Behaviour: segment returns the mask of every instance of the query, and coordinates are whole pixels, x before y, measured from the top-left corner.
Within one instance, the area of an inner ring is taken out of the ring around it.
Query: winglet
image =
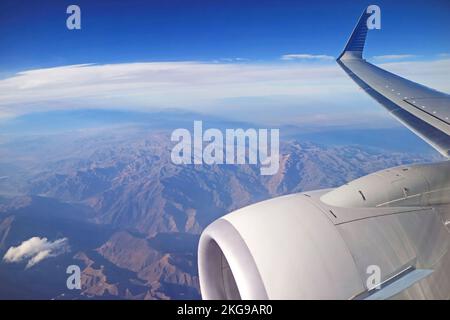
[[[362,59],[362,55],[367,34],[368,30],[367,21],[371,14],[367,12],[367,7],[363,12],[349,39],[342,53],[337,59],[338,61],[342,59]]]

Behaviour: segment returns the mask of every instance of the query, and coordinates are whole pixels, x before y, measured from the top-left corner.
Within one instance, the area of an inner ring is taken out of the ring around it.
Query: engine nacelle
[[[204,299],[284,299],[347,298],[356,292],[363,291],[363,286],[347,246],[331,221],[302,194],[281,197],[256,204],[234,212],[218,220],[205,229],[201,237],[199,247],[199,270],[201,291]]]
[[[324,195],[321,199],[324,202],[337,207],[379,207],[420,206],[442,205],[450,203],[450,161],[430,164],[402,166],[379,171],[360,178],[346,184]]]
[[[217,220],[205,229],[200,239],[198,253],[201,294],[204,299],[346,299],[367,297],[386,298],[396,294],[402,294],[406,297],[421,298],[450,298],[450,256],[449,251],[450,235],[442,220],[442,214],[433,208],[408,206],[396,207],[366,207],[359,205],[344,207],[335,206],[329,195],[341,189],[333,189],[288,195],[261,202],[235,211]],[[387,285],[405,275],[394,287],[375,294],[368,280],[368,271],[372,265],[380,269],[379,284]],[[368,196],[375,185],[363,185]],[[440,185],[445,185],[444,180],[436,178]],[[429,182],[426,186],[428,191],[434,187]],[[352,188],[348,199],[354,200]],[[418,273],[406,276],[411,270]],[[408,171],[416,168],[408,166]],[[381,186],[377,180],[376,186]]]

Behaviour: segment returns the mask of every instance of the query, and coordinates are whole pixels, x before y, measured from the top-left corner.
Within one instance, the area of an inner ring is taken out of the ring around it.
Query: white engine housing
[[[217,220],[204,230],[199,242],[199,271],[201,291],[204,299],[346,299],[368,297],[388,298],[394,295],[405,298],[450,298],[450,256],[449,251],[450,237],[444,221],[449,217],[449,207],[438,207],[407,206],[405,201],[402,206],[362,206],[358,188],[366,187],[366,202],[372,201],[372,193],[379,203],[387,202],[378,196],[375,186],[371,184],[372,179],[370,175],[356,180],[358,189],[350,188],[318,191],[288,195],[265,201],[240,209]],[[387,283],[411,270],[419,271],[402,279],[381,294],[375,295],[368,283],[368,269],[371,265],[380,268],[380,283]],[[430,184],[428,179],[423,192],[430,193],[435,187],[442,191],[450,180],[441,177],[448,172],[449,163],[432,165],[422,166],[429,177],[434,165],[440,173],[437,185]],[[421,171],[421,166],[392,168],[389,172]],[[340,199],[338,191],[347,198],[346,207],[338,206],[331,199]],[[439,194],[440,204],[444,204],[446,191]],[[386,194],[384,186],[376,180],[381,193]],[[379,172],[377,177],[386,173]]]

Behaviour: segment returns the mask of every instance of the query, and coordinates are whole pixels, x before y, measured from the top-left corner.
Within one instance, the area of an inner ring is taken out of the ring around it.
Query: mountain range
[[[67,299],[200,299],[196,250],[200,233],[213,220],[240,207],[279,195],[322,188],[331,188],[371,172],[406,163],[434,161],[434,156],[392,151],[355,145],[331,146],[285,138],[281,144],[280,169],[276,175],[261,177],[258,165],[174,165],[170,159],[170,131],[162,129],[151,130],[127,126],[107,130],[87,129],[64,134],[16,138],[0,144],[0,152],[5,155],[0,162],[0,256],[4,257],[9,250],[34,237],[51,241],[67,238],[68,248],[64,253],[48,257],[28,269],[25,261],[10,263],[4,259],[0,264],[0,298]],[[69,290],[66,286],[66,267],[77,264],[81,270],[81,290]]]

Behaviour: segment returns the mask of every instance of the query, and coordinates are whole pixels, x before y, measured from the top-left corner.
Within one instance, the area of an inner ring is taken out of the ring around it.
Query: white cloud
[[[335,58],[333,56],[325,55],[303,54],[286,54],[282,56],[281,55],[281,60],[334,60]]]
[[[121,109],[145,111],[157,108],[182,108],[197,111],[213,112],[217,109],[232,107],[246,108],[246,97],[252,97],[254,101],[270,101],[270,97],[283,97],[283,103],[295,105],[316,98],[326,101],[337,101],[344,102],[357,97],[368,99],[336,64],[325,64],[243,63],[162,62],[148,62],[99,65],[93,64],[78,65],[23,71],[11,77],[0,80],[0,118],[10,117],[33,112],[87,108]],[[394,73],[398,69],[401,75],[439,90],[450,91],[448,76],[450,69],[450,58],[431,61],[398,62],[385,63],[380,66],[390,67]],[[281,105],[273,105],[274,110]]]
[[[64,238],[58,239],[52,242],[45,238],[35,237],[34,237],[22,242],[19,246],[15,247],[14,246],[10,247],[4,256],[3,261],[7,263],[16,263],[28,260],[26,267],[29,268],[47,258],[56,256],[67,251],[68,249],[68,239]]]
[[[374,56],[373,58],[377,60],[402,60],[415,58],[419,57],[417,55],[409,54],[399,54],[395,55],[384,55]]]
[[[217,63],[218,62],[245,62],[250,61],[250,60],[246,58],[236,57],[234,58],[223,58],[213,61]]]
[[[399,61],[379,64],[380,67],[411,80],[422,84],[443,92],[450,92],[450,84],[448,81],[448,74],[450,71],[450,59],[446,59],[427,61]]]
[[[0,81],[0,112],[4,117],[39,111],[79,108],[97,108],[141,110],[169,107],[191,109],[212,108],[225,99],[245,97],[262,97],[276,95],[315,95],[325,90],[340,92],[343,86],[352,91],[357,90],[347,82],[335,81],[339,79],[346,79],[345,74],[335,65],[321,66],[245,63],[160,62],[100,65],[78,65],[25,71]]]

